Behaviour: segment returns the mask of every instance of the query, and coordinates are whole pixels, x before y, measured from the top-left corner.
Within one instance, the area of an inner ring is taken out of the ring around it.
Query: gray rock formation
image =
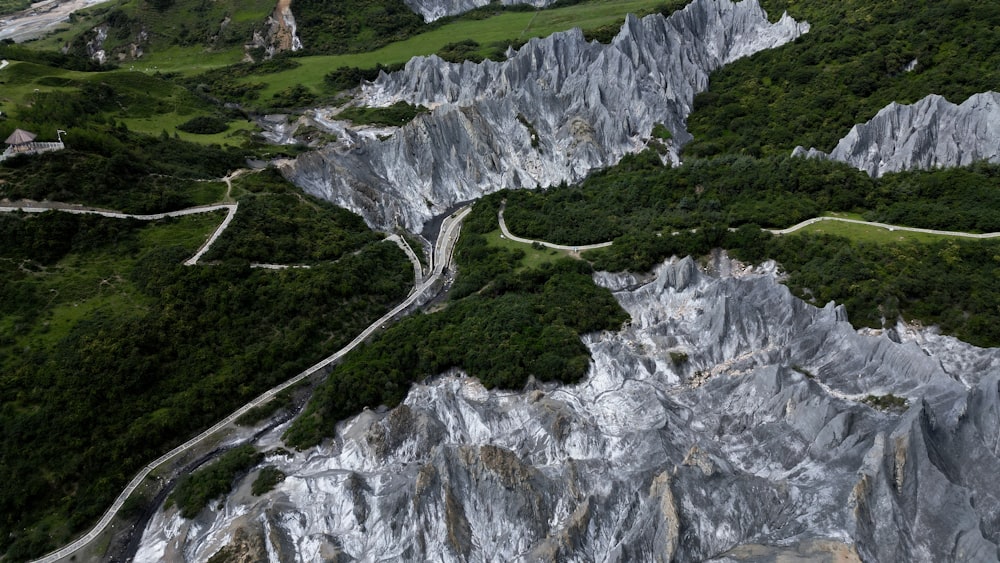
[[[796,148],[792,155],[819,158],[828,158],[848,163],[877,178],[885,173],[913,169],[962,166],[981,160],[1000,163],[1000,92],[988,92],[973,95],[958,106],[937,95],[928,96],[912,105],[889,104],[867,123],[854,126],[829,155],[815,149]]]
[[[663,265],[650,283],[615,293],[633,319],[622,331],[589,335],[585,340],[594,357],[588,379],[577,386],[544,386],[522,392],[489,391],[473,380],[453,373],[413,387],[404,404],[388,412],[367,411],[341,424],[338,439],[308,452],[268,459],[289,475],[273,492],[257,499],[240,492],[187,523],[173,511],[158,514],[147,530],[137,561],[205,560],[220,550],[264,543],[273,560],[534,561],[757,561],[774,559],[833,561],[997,561],[1000,536],[1000,350],[979,349],[929,332],[901,328],[872,334],[854,331],[839,306],[814,307],[792,296],[770,268],[748,270],[721,257],[708,275],[689,259]],[[908,399],[908,407],[878,411],[863,399],[891,393]],[[598,279],[624,288],[642,280],[604,275]]]
[[[791,41],[809,28],[786,17],[771,25],[756,1],[698,0],[667,18],[657,14],[640,19],[630,16],[609,46],[585,41],[579,29],[533,40],[501,62],[451,64],[435,56],[413,58],[402,71],[383,76],[363,89],[362,100],[369,105],[389,105],[400,100],[435,108],[431,114],[419,117],[384,140],[369,140],[348,151],[337,147],[304,154],[281,168],[287,177],[306,191],[361,214],[374,228],[419,230],[425,221],[455,204],[506,188],[531,188],[581,180],[589,171],[615,164],[623,155],[644,149],[654,125],[661,122],[672,131],[673,150],[691,138],[684,125],[696,93],[707,88],[709,73],[730,61]]]
[[[489,4],[494,0],[404,0],[405,4],[424,18],[425,22],[431,22],[446,16],[457,15]],[[541,9],[552,4],[557,0],[499,0],[504,5],[530,5]]]
[[[288,0],[279,0],[274,10],[265,21],[263,29],[255,30],[249,43],[244,46],[247,51],[254,48],[263,48],[268,58],[272,57],[277,53],[289,51],[296,51],[304,48],[297,34],[297,25]]]

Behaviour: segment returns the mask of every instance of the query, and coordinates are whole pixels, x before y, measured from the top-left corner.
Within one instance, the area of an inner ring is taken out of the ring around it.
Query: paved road
[[[922,233],[937,235],[981,239],[987,239],[1000,237],[1000,232],[988,233],[972,233],[956,231],[948,231],[909,227],[838,217],[823,216],[806,220],[786,229],[764,229],[776,235],[789,234],[816,223],[824,221],[838,221],[882,228],[892,231],[902,231]],[[507,228],[503,216],[504,209],[502,205],[497,217],[501,231],[506,237],[517,242],[528,244],[538,243],[546,247],[563,250],[581,251],[612,246],[612,241],[590,245],[572,246],[558,245],[542,241],[521,238],[511,234]],[[730,227],[730,231],[737,230]],[[677,235],[679,233],[675,232],[671,234]]]
[[[467,206],[454,213],[443,222],[434,252],[436,262],[430,275],[401,303],[370,325],[345,347],[282,384],[269,390],[205,431],[150,463],[136,475],[98,522],[88,533],[66,546],[35,561],[34,563],[53,563],[61,559],[69,557],[86,546],[107,529],[127,498],[135,491],[152,471],[184,452],[196,447],[215,433],[232,424],[238,418],[251,409],[269,401],[282,391],[298,383],[339,360],[387,323],[414,303],[438,281],[447,266],[451,263],[453,250],[459,235],[462,221],[472,208]]]
[[[385,238],[396,244],[406,253],[414,268],[414,278],[416,281],[414,288],[415,292],[423,278],[423,267],[414,251],[404,238],[396,234],[393,234]]]
[[[504,236],[516,242],[528,244],[537,243],[549,248],[574,252],[578,252],[611,246],[613,242],[607,242],[588,245],[578,245],[574,246],[568,245],[562,245],[536,240],[527,239],[515,236],[509,232],[503,217],[504,207],[502,204],[498,214],[498,219],[501,231]]]
[[[238,203],[201,206],[170,212],[144,215],[122,213],[114,211],[56,203],[33,203],[29,204],[0,205],[0,212],[11,212],[20,211],[30,213],[41,213],[49,211],[58,211],[76,214],[89,214],[121,219],[129,218],[144,221],[160,220],[169,217],[179,217],[223,210],[227,210],[227,216],[203,245],[199,249],[196,254],[183,263],[188,266],[196,264],[229,225],[238,210]]]
[[[973,233],[917,228],[909,227],[845,218],[824,216],[806,220],[786,229],[775,230],[770,228],[769,231],[775,234],[780,235],[792,233],[805,227],[823,221],[837,221],[877,227],[886,229],[890,231],[904,231],[947,236],[983,239],[1000,237],[1000,232],[992,233]]]

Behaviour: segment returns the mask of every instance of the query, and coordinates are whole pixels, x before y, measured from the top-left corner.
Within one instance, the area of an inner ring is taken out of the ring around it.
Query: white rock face
[[[650,283],[615,293],[634,320],[620,332],[589,335],[585,340],[594,358],[588,378],[581,384],[519,392],[488,391],[474,380],[453,373],[413,387],[404,404],[386,414],[368,411],[342,423],[337,440],[292,457],[270,459],[290,476],[274,491],[256,499],[240,492],[188,523],[172,512],[160,513],[147,529],[137,561],[205,560],[224,546],[256,544],[275,561],[635,561],[772,560],[782,554],[842,561],[996,561],[1000,529],[1000,350],[981,350],[950,339],[900,329],[874,336],[854,332],[840,307],[815,308],[792,296],[770,269],[748,270],[720,258],[710,276],[689,259],[663,265]],[[906,411],[880,412],[858,400],[870,394],[905,395],[910,405]],[[620,288],[637,280],[600,276]]]
[[[424,18],[425,22],[431,22],[446,16],[457,15],[490,4],[492,0],[404,0],[405,4]],[[501,0],[502,5],[530,5],[541,9],[552,4],[557,0]]]
[[[786,16],[772,25],[756,1],[698,0],[667,18],[657,14],[640,19],[630,16],[610,46],[586,42],[578,29],[529,42],[503,62],[451,64],[435,56],[413,58],[402,71],[383,76],[363,89],[362,98],[367,105],[385,106],[401,100],[434,108],[432,114],[421,116],[386,139],[367,141],[349,150],[334,148],[304,154],[282,167],[285,175],[306,191],[361,214],[372,227],[388,230],[398,226],[417,232],[427,220],[454,205],[505,188],[534,188],[581,180],[590,171],[617,163],[624,155],[644,149],[654,125],[661,122],[672,131],[673,151],[691,138],[684,126],[696,93],[708,88],[708,73],[738,58],[786,43],[809,29]]]
[[[990,91],[974,95],[958,106],[937,95],[930,95],[912,105],[889,104],[867,123],[854,126],[829,155],[815,149],[796,148],[792,155],[811,157],[828,158],[848,163],[875,177],[891,172],[913,169],[964,166],[980,160],[1000,163],[1000,93]]]

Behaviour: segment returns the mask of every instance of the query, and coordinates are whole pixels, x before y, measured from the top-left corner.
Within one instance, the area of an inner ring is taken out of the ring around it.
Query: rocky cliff
[[[884,108],[870,121],[854,126],[829,155],[814,149],[796,148],[792,155],[833,159],[848,163],[876,177],[886,173],[905,170],[968,165],[978,160],[1000,161],[1000,92],[988,92],[973,95],[958,106],[937,95],[928,96],[912,105],[890,104]]]
[[[747,269],[720,256],[708,274],[689,259],[662,265],[648,284],[620,276],[600,276],[634,319],[623,331],[586,337],[594,360],[587,380],[576,386],[540,387],[522,392],[492,392],[460,374],[448,374],[413,388],[404,404],[388,412],[367,411],[342,423],[337,440],[306,452],[268,458],[289,475],[275,490],[257,499],[242,491],[188,523],[171,511],[160,513],[147,529],[137,561],[205,560],[220,550],[267,553],[272,561],[362,560],[521,561],[755,561],[776,559],[846,561],[997,561],[1000,528],[1000,349],[984,350],[929,332],[900,328],[877,333],[854,331],[839,306],[814,307],[792,296],[771,268]]]
[[[280,52],[295,51],[304,48],[297,34],[297,24],[291,9],[289,0],[279,0],[274,10],[265,21],[263,28],[255,31],[249,43],[245,45],[245,49],[264,48],[267,57],[271,57]]]
[[[387,138],[366,140],[345,151],[341,146],[305,154],[282,166],[286,176],[303,189],[361,214],[374,227],[386,230],[398,226],[418,232],[425,221],[456,203],[506,188],[531,188],[581,180],[590,171],[616,163],[623,155],[644,149],[654,125],[662,122],[673,134],[668,149],[676,159],[676,148],[691,138],[684,128],[695,94],[707,88],[709,73],[732,60],[788,42],[808,30],[808,25],[785,17],[772,25],[756,1],[697,0],[670,16],[628,17],[619,34],[607,45],[585,41],[579,29],[531,41],[502,62],[450,64],[435,56],[414,58],[400,72],[384,75],[363,89],[362,100],[369,105],[388,105],[401,100],[434,108]]]
[[[431,22],[446,16],[457,15],[490,4],[492,0],[404,0],[405,4],[424,18],[425,22]],[[553,4],[556,0],[500,0],[503,5],[529,5],[540,8]]]

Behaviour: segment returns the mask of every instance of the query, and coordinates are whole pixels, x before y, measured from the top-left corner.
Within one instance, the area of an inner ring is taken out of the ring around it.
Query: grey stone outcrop
[[[268,460],[289,475],[273,492],[259,499],[238,494],[190,523],[173,513],[160,513],[147,530],[137,561],[157,559],[169,551],[188,560],[205,560],[235,538],[252,534],[262,521],[270,534],[283,537],[288,560],[313,561],[337,555],[348,560],[467,561],[763,561],[767,560],[906,561],[997,561],[1000,527],[1000,352],[903,326],[876,334],[855,332],[840,306],[815,307],[794,297],[770,268],[747,269],[718,258],[710,275],[689,258],[662,265],[648,284],[614,293],[633,321],[620,331],[586,336],[593,361],[587,380],[575,386],[536,385],[521,392],[487,391],[476,381],[453,372],[413,387],[403,405],[387,412],[367,411],[341,424],[338,438],[317,449]],[[907,405],[883,410],[866,402],[868,395],[905,397]],[[600,277],[620,288],[637,280]]]
[[[448,16],[457,15],[490,4],[492,0],[404,0],[405,4],[424,18],[425,22],[430,22]],[[557,0],[500,0],[503,5],[530,5],[541,9],[552,4]]]
[[[502,62],[448,63],[435,56],[414,58],[399,72],[383,75],[363,89],[362,98],[367,105],[384,106],[401,100],[434,108],[385,139],[362,139],[350,149],[333,147],[299,156],[282,167],[286,176],[305,190],[361,214],[372,227],[390,230],[398,226],[417,232],[428,219],[456,204],[505,188],[536,188],[578,181],[590,171],[617,163],[624,155],[644,149],[654,125],[662,122],[672,133],[670,153],[691,138],[684,126],[696,93],[708,88],[708,73],[736,59],[789,42],[809,28],[787,16],[772,25],[756,1],[698,0],[670,16],[629,17],[610,45],[586,41],[578,29],[531,41]]]
[[[829,154],[816,150],[797,147],[792,155],[819,158],[827,158],[848,163],[875,177],[891,172],[914,169],[962,166],[981,160],[1000,163],[1000,93],[990,91],[973,95],[957,106],[938,95],[930,95],[911,105],[902,105],[894,102],[883,108],[871,121],[854,126]]]

